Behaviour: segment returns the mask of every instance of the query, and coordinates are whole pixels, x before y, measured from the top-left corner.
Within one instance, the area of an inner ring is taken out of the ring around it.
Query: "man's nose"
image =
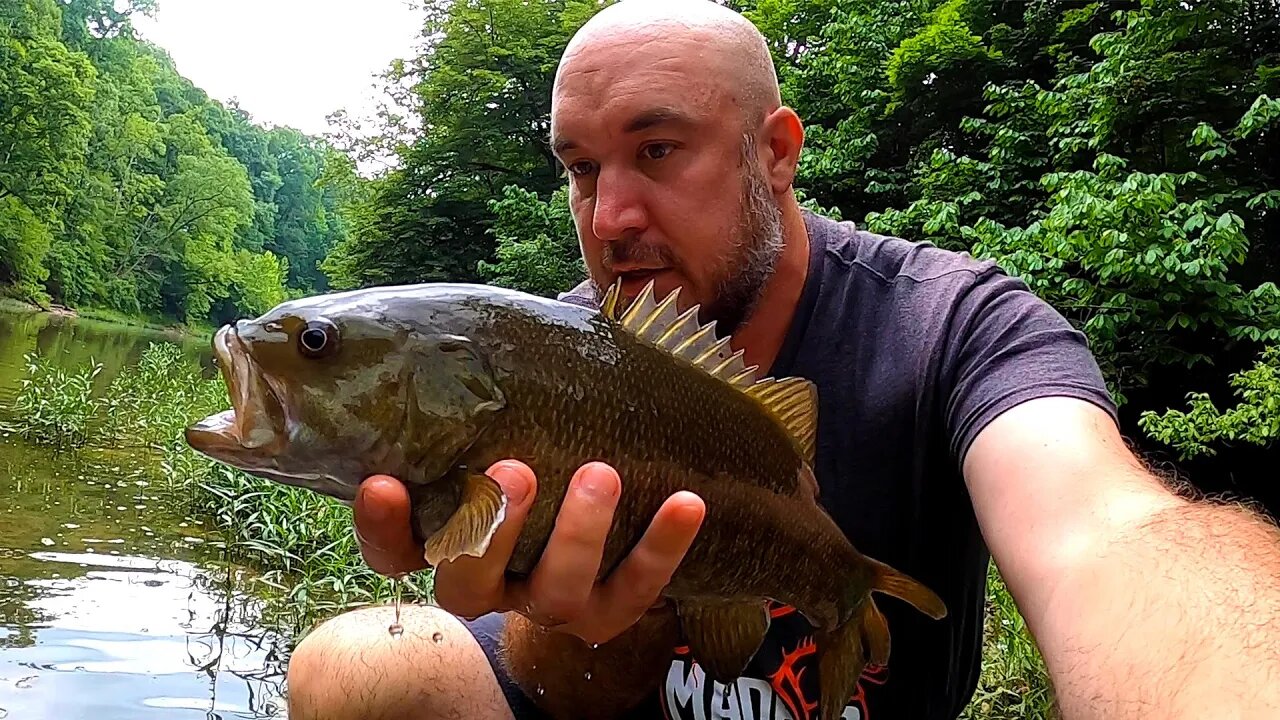
[[[595,236],[606,241],[615,240],[644,230],[647,223],[643,194],[643,190],[638,182],[631,178],[624,172],[607,172],[602,170],[597,178],[592,228]]]

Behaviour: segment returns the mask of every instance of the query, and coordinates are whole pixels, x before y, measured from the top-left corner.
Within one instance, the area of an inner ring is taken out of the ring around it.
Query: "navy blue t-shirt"
[[[945,620],[933,620],[893,597],[876,596],[891,633],[892,651],[887,668],[869,667],[843,716],[847,719],[911,718],[915,720],[953,720],[968,703],[979,676],[987,553],[961,471],[963,458],[975,436],[995,416],[1018,403],[1040,396],[1071,396],[1097,404],[1115,416],[1115,408],[1083,334],[996,264],[926,244],[879,236],[805,212],[811,247],[808,277],[785,342],[768,376],[803,376],[816,384],[819,397],[815,470],[821,501],[857,549],[920,580],[940,595],[950,611]],[[743,677],[727,688],[709,683],[683,647],[674,648],[666,684],[656,692],[654,718],[799,718],[817,715],[818,667],[806,620],[791,608],[775,605],[770,635]],[[560,299],[590,305],[592,294],[584,284]]]

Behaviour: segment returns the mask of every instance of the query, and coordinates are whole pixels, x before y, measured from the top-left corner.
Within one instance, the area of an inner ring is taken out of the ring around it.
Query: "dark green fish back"
[[[498,337],[519,338],[517,348],[497,355],[499,382],[508,401],[507,415],[520,416],[524,423],[534,423],[570,456],[653,464],[672,463],[685,473],[750,482],[784,494],[796,493],[801,460],[781,427],[757,407],[757,401],[723,382],[638,340],[624,330],[607,326],[602,320],[598,334],[579,334],[566,328],[542,324],[529,317],[513,315],[496,321],[494,331]],[[611,362],[599,362],[603,356],[611,356]]]

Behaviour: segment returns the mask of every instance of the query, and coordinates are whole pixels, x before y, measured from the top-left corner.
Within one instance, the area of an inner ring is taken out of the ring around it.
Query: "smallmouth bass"
[[[838,718],[867,662],[887,664],[890,630],[870,593],[893,595],[937,620],[947,614],[941,598],[914,579],[857,551],[818,502],[813,463],[817,409],[816,388],[804,378],[760,378],[710,323],[699,325],[697,305],[680,312],[677,291],[659,301],[651,284],[624,308],[618,284],[608,290],[598,311],[528,294],[484,285],[441,283],[350,291],[285,302],[257,319],[220,328],[213,343],[234,407],[189,426],[186,440],[199,452],[255,475],[351,501],[362,480],[383,473],[404,481],[412,497],[414,530],[429,565],[484,552],[504,515],[506,496],[483,471],[499,460],[516,458],[533,468],[539,489],[507,569],[514,577],[528,576],[548,540],[570,478],[583,463],[599,459],[617,469],[624,485],[603,555],[599,577],[604,578],[639,540],[664,499],[682,489],[703,497],[707,513],[701,530],[663,595],[675,608],[681,637],[710,679],[732,683],[754,655],[770,625],[766,598],[796,607],[817,629],[822,720]]]

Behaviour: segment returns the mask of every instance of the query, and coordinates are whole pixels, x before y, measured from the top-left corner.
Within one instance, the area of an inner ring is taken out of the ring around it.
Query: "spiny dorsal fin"
[[[800,376],[781,379],[765,378],[745,390],[747,394],[753,396],[769,409],[797,443],[806,462],[812,465],[815,452],[817,409],[816,385]]]
[[[746,367],[742,359],[743,351],[731,352],[730,338],[716,339],[714,322],[699,326],[696,317],[699,309],[696,305],[681,315],[676,308],[680,291],[679,287],[659,302],[653,291],[654,283],[650,281],[632,303],[624,310],[619,308],[621,283],[614,283],[606,293],[601,305],[601,312],[637,337],[673,355],[687,360],[710,374],[744,390],[756,382],[755,367]]]
[[[615,321],[618,319],[617,310],[617,305],[621,295],[621,279],[610,286],[606,291],[600,303],[600,312],[607,318]]]
[[[712,375],[725,381],[760,402],[793,439],[805,461],[812,465],[815,449],[817,402],[816,386],[801,377],[756,379],[756,366],[747,367],[742,359],[743,351],[730,352],[731,338],[715,339],[715,322],[699,326],[696,319],[699,307],[695,305],[683,313],[677,311],[678,287],[661,301],[656,300],[652,280],[626,309],[620,309],[621,281],[609,286],[601,303],[601,313],[646,342],[688,361]]]

